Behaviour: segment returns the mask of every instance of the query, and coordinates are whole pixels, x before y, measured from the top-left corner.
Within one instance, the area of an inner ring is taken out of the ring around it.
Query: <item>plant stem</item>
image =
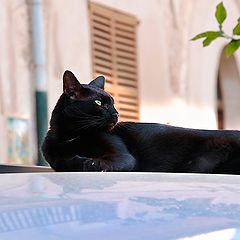
[[[232,40],[240,40],[240,38],[236,38],[233,36],[231,36],[226,33],[222,30],[221,31],[221,36],[227,39]]]

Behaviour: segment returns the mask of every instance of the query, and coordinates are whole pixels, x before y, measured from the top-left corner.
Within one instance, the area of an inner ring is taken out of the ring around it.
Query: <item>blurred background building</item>
[[[227,59],[223,51],[226,43],[223,39],[215,41],[209,48],[202,48],[201,42],[190,42],[191,38],[201,32],[218,28],[214,15],[218,0],[111,0],[41,0],[0,0],[0,163],[36,164],[39,159],[37,142],[41,140],[47,128],[47,124],[52,110],[58,98],[62,92],[62,74],[67,69],[73,71],[82,83],[87,83],[98,75],[105,75],[107,82],[106,88],[114,97],[122,120],[163,123],[186,127],[213,129],[240,129],[240,92],[239,63],[240,53],[236,53],[233,57]],[[226,32],[231,32],[239,17],[240,1],[236,0],[223,1],[228,11],[228,17],[224,25]]]

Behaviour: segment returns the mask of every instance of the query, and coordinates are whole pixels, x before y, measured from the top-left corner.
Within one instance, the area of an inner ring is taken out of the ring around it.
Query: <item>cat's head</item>
[[[114,106],[114,100],[111,95],[104,91],[105,79],[102,75],[93,80],[88,84],[81,84],[77,79],[71,71],[65,71],[63,77],[63,94],[66,100],[64,106],[63,112],[64,116],[68,119],[68,124],[70,124],[74,127],[76,131],[92,130],[103,131],[109,131],[113,129],[116,124],[118,120],[118,113]]]

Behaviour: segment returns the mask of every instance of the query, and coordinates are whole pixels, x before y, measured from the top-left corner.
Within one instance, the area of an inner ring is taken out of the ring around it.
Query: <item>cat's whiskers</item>
[[[81,117],[76,117],[76,120],[75,121],[81,120],[79,121],[84,120],[91,120],[89,121],[94,120],[100,120],[103,118],[101,117],[96,116],[88,117],[83,117],[79,116]]]
[[[102,118],[98,118],[100,119],[94,119],[94,121],[92,121],[93,119],[74,121],[73,126],[72,124],[73,128],[73,131],[78,131],[85,130],[98,127],[99,128],[102,124],[103,126],[103,123]]]
[[[96,126],[97,125],[82,125],[82,126],[74,128],[75,133],[77,131],[82,131],[87,130]]]
[[[92,117],[96,118],[100,118],[102,117],[98,116],[84,112],[80,110],[78,110],[80,109],[74,106],[73,109],[77,110],[78,114],[78,117],[76,118],[83,117],[87,117],[94,118]]]
[[[102,122],[102,118],[97,119],[96,117],[96,119],[90,118],[86,119],[79,119],[75,121],[74,122],[74,123],[81,124],[88,124],[97,123],[101,123]]]

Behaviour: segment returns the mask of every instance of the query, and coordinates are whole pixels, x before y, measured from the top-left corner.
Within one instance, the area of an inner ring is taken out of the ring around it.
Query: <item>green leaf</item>
[[[230,57],[240,46],[240,40],[231,40],[230,43],[227,44],[226,49],[226,53],[227,57]]]
[[[240,35],[240,24],[238,21],[238,24],[234,27],[233,32],[234,35]]]
[[[223,4],[223,2],[222,2],[218,4],[216,8],[215,16],[220,26],[221,29],[222,24],[225,20],[227,16],[227,13],[225,8]]]
[[[205,47],[210,45],[212,42],[213,41],[219,37],[221,36],[221,32],[212,32],[208,34],[206,38],[203,42],[203,46]]]
[[[218,38],[219,37],[221,37],[221,32],[219,31],[208,31],[197,35],[193,38],[190,40],[196,40],[201,38],[205,38],[203,42],[203,46],[205,47],[211,44],[211,42]]]
[[[203,32],[205,33],[201,33],[197,35],[191,39],[192,41],[202,38],[207,37],[207,34],[210,32]]]

